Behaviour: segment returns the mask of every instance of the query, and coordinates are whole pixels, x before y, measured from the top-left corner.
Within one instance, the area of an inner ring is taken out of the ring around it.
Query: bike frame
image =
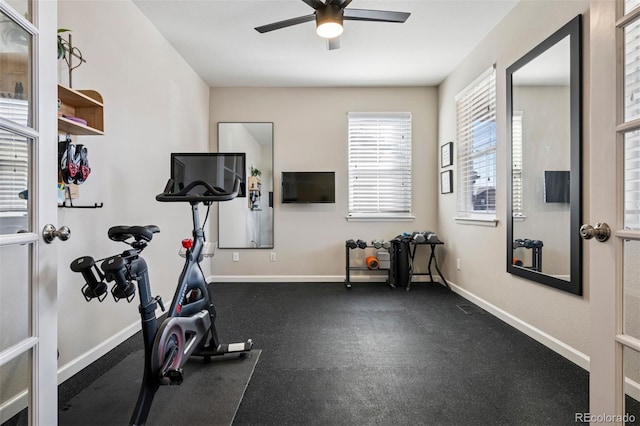
[[[214,327],[216,314],[215,308],[211,302],[207,285],[198,263],[204,258],[202,252],[204,245],[204,231],[200,225],[198,203],[191,203],[193,226],[193,246],[185,252],[185,263],[178,280],[178,284],[167,317],[189,317],[203,310],[208,310],[212,325],[208,330],[209,340],[204,335],[199,342],[194,355],[201,355],[205,348],[211,348],[215,351],[219,344],[217,334]],[[141,304],[140,311],[145,352],[145,363],[143,380],[136,405],[131,418],[131,424],[138,425],[145,423],[155,394],[159,387],[158,379],[152,370],[152,359],[153,347],[158,328],[158,323],[155,313],[157,306],[158,300],[152,297],[145,260],[137,255],[130,263],[130,276],[137,281]],[[186,296],[194,288],[201,292],[202,297],[192,303],[186,303]]]
[[[147,265],[141,254],[154,233],[159,232],[159,228],[153,225],[141,226],[119,226],[111,228],[108,233],[111,240],[124,242],[132,247],[118,255],[103,259],[99,270],[93,258],[86,256],[77,259],[69,266],[73,271],[81,273],[86,280],[82,292],[87,302],[96,297],[100,302],[106,297],[107,287],[103,280],[116,283],[111,292],[116,302],[124,297],[130,303],[134,298],[135,290],[132,281],[136,281],[140,302],[139,309],[145,354],[143,379],[130,421],[131,425],[142,425],[146,422],[155,394],[161,385],[182,383],[183,377],[182,367],[191,355],[202,356],[206,362],[213,356],[236,352],[242,357],[254,346],[251,339],[241,343],[220,344],[215,327],[216,312],[209,293],[205,277],[199,263],[203,258],[205,234],[200,222],[198,206],[201,202],[208,207],[214,202],[229,201],[236,197],[240,188],[240,181],[236,178],[232,192],[224,192],[203,181],[194,181],[178,192],[172,193],[173,181],[169,179],[164,192],[156,196],[157,201],[172,202],[189,202],[192,209],[193,241],[186,250],[185,261],[167,317],[160,325],[156,316],[158,305],[164,311],[164,306],[159,296],[152,296]],[[189,193],[195,187],[205,188],[201,194]]]

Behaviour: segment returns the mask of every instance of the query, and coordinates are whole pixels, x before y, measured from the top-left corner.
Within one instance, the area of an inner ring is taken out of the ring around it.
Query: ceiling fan
[[[340,45],[339,38],[343,31],[343,21],[348,20],[404,23],[411,13],[379,10],[359,9],[346,9],[352,0],[325,0],[324,4],[321,0],[301,0],[314,9],[314,13],[285,20],[261,26],[255,28],[258,32],[263,33],[315,20],[317,34],[322,37],[327,39],[327,45],[329,50],[339,49]]]

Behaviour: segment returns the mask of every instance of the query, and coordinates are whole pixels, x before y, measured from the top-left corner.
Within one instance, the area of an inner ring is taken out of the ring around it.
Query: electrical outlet
[[[456,268],[457,270],[461,270],[461,260],[459,259],[457,259],[456,264]]]
[[[233,252],[232,256],[232,260],[235,262],[239,262],[239,252]]]
[[[276,260],[276,252],[270,252],[270,260],[271,262],[275,262]]]

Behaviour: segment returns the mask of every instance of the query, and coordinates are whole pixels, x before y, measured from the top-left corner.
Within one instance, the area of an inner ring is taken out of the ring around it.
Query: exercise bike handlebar
[[[171,192],[174,183],[173,179],[169,179],[163,193],[157,195],[155,200],[162,202],[179,202],[204,203],[228,201],[237,197],[240,189],[240,179],[235,179],[233,188],[231,192],[226,192],[219,188],[215,188],[205,181],[199,180],[192,182],[178,192]],[[197,187],[203,187],[204,191],[200,194],[190,194],[189,192]]]

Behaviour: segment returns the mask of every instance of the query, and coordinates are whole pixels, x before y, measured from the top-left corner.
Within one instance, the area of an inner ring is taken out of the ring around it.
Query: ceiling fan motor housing
[[[344,9],[338,6],[331,4],[329,4],[324,7],[318,9],[315,11],[316,19],[316,26],[320,35],[322,35],[322,31],[321,26],[327,25],[328,26],[332,26],[335,28],[336,25],[342,28],[343,22]],[[332,35],[328,38],[335,37],[335,35]]]

